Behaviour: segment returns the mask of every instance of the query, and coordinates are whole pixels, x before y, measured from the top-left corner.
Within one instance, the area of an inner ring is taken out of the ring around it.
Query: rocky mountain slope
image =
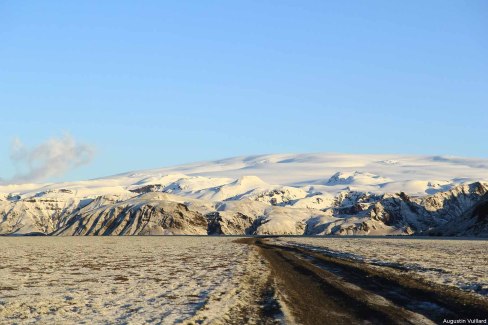
[[[154,235],[177,234],[217,235],[268,234],[313,235],[411,235],[488,236],[487,208],[488,204],[488,160],[445,157],[367,156],[316,154],[312,155],[273,155],[235,158],[150,171],[135,172],[87,181],[55,184],[5,184],[0,186],[0,234],[105,235]]]

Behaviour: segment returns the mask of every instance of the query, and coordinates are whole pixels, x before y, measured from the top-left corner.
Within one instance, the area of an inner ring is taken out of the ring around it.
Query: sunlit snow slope
[[[256,234],[390,234],[435,233],[439,227],[456,227],[457,218],[463,218],[463,231],[476,235],[479,224],[470,216],[462,215],[481,200],[486,191],[485,181],[488,181],[488,159],[481,159],[435,156],[316,154],[280,154],[242,157],[151,170],[132,172],[92,180],[51,184],[13,184],[0,186],[0,213],[4,217],[0,224],[0,233],[27,233],[34,232],[62,234],[154,234],[189,233],[196,234],[211,233]],[[187,216],[186,209],[193,214]],[[463,233],[455,230],[454,234]]]

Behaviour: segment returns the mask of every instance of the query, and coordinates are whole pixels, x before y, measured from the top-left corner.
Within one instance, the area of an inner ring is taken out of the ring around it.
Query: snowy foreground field
[[[157,323],[172,324],[191,319],[225,322],[228,312],[238,313],[239,304],[248,304],[240,288],[246,285],[246,275],[251,272],[258,274],[266,271],[251,251],[250,246],[233,243],[234,239],[210,237],[138,237],[52,238],[0,238],[0,249],[2,255],[0,269],[0,324],[10,324],[15,322],[28,323],[90,323]],[[262,278],[267,279],[264,272]]]
[[[421,298],[422,306],[402,306],[400,300],[389,300],[388,292],[366,286],[347,275],[348,269],[337,269],[339,260],[358,262],[382,270],[392,269],[406,276],[444,285],[461,293],[472,296],[483,304],[487,303],[488,287],[488,241],[355,238],[297,238],[287,237],[262,239],[227,237],[136,237],[3,237],[0,241],[1,260],[0,269],[0,323],[87,324],[109,323],[200,324],[266,324],[289,323],[315,324],[320,322],[341,320],[352,323],[365,317],[377,324],[395,323],[396,316],[419,323],[430,324],[443,317],[446,310],[434,304],[427,304]],[[329,288],[317,296],[313,291],[322,278],[325,282],[320,285],[321,290],[335,283],[348,290],[355,290],[351,297],[335,305],[339,295]],[[305,263],[317,256],[311,254],[322,254],[338,260],[325,261],[335,267],[330,275],[328,265]],[[301,268],[309,268],[321,278],[314,278],[309,273],[291,274]],[[369,302],[366,307],[357,307],[354,296]],[[318,308],[325,316],[306,311],[308,307]],[[411,294],[401,287],[396,294]],[[337,280],[328,276],[340,272]],[[303,304],[296,303],[294,293]],[[304,249],[297,254],[292,249]]]

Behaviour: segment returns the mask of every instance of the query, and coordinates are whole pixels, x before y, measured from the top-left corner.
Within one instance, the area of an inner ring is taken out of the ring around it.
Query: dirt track
[[[395,270],[373,268],[364,263],[341,259],[317,253],[301,248],[276,245],[266,239],[249,238],[239,240],[245,243],[255,245],[261,254],[269,262],[280,298],[287,307],[295,321],[302,324],[423,324],[442,323],[444,319],[486,319],[488,315],[488,300],[450,287],[421,282]]]

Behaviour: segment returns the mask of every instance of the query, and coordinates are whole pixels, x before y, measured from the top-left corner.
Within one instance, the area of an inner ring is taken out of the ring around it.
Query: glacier
[[[278,154],[238,157],[121,174],[85,181],[37,184],[0,184],[0,235],[57,235],[61,236],[82,235],[420,235],[443,236],[488,236],[488,159],[465,158],[441,156],[363,155],[318,153],[314,154]]]

